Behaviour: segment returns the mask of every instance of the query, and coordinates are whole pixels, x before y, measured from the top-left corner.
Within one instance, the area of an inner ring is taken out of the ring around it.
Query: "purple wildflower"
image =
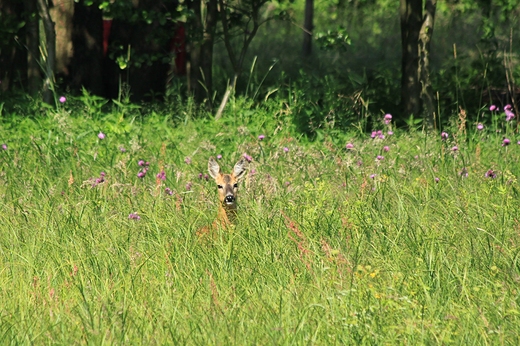
[[[173,195],[173,191],[168,187],[165,188],[165,193],[168,195]]]
[[[495,172],[491,169],[490,169],[483,175],[488,178],[495,179],[497,176]]]
[[[512,107],[510,104],[507,104],[504,108],[505,112],[507,110],[511,111]]]
[[[437,184],[438,183],[440,182],[440,179],[437,177],[435,177],[434,180]]]
[[[448,133],[444,132],[442,132],[441,135],[441,139],[443,140],[447,140],[449,136]]]
[[[384,156],[379,155],[375,158],[379,161],[384,160]]]
[[[163,181],[167,180],[166,179],[166,175],[164,171],[162,171],[156,175],[157,178]]]
[[[347,143],[346,145],[346,149],[348,149],[349,150],[354,148],[354,145],[351,143]]]
[[[145,167],[144,169],[139,172],[138,173],[137,175],[139,179],[140,177],[141,179],[145,177],[147,173],[147,169]]]
[[[61,103],[65,103],[66,101],[66,97],[65,96],[61,96],[59,99],[60,104]]]
[[[454,152],[456,152],[460,149],[456,146],[454,146],[450,149]]]
[[[256,174],[256,170],[255,169],[251,169],[250,171],[250,175],[253,176]]]
[[[258,138],[260,141],[264,139],[265,137],[266,136],[262,134],[258,136]]]
[[[504,138],[502,144],[502,146],[508,146],[510,144],[510,140],[508,138]]]
[[[468,172],[466,168],[463,168],[460,173],[459,173],[461,177],[465,178],[468,177]]]
[[[187,191],[191,191],[192,185],[192,183],[190,182],[188,182],[185,187]]]
[[[372,174],[368,177],[370,177],[370,179],[375,179],[376,175],[377,174]]]
[[[186,157],[184,161],[185,163],[189,165],[189,163],[190,165],[192,161],[190,157]]]
[[[198,178],[201,179],[203,178],[203,173],[199,173]]]
[[[511,110],[507,109],[508,110],[505,110],[506,117],[506,121],[508,121],[508,122],[512,120],[515,116],[515,115]]]
[[[387,134],[389,135],[393,135],[393,131],[388,131]]]
[[[489,108],[490,111],[493,111],[498,110],[497,106],[493,105],[492,104]]]
[[[130,213],[128,217],[128,219],[139,220],[141,219],[139,215],[138,216],[137,212],[133,213]]]
[[[219,160],[222,159],[222,155],[220,154],[218,154],[217,156],[217,160],[218,158]]]
[[[248,162],[252,162],[253,158],[246,153],[244,153],[243,156]]]
[[[383,149],[383,151],[388,152],[390,150],[389,146],[384,146]]]
[[[284,147],[283,150],[285,153],[289,152],[289,148],[288,147]]]
[[[5,143],[1,145],[1,146],[3,150],[7,150],[8,148],[6,144]]]
[[[209,175],[208,174],[204,174],[204,178],[207,182],[209,179]]]
[[[386,114],[384,117],[385,124],[389,124],[390,123],[392,119],[392,115],[390,114]]]
[[[102,132],[101,132],[97,135],[98,137],[98,138],[102,140],[105,139],[105,134]]]
[[[484,125],[480,123],[478,124],[477,124],[476,128],[478,128],[476,129],[480,131],[483,130],[484,126]]]

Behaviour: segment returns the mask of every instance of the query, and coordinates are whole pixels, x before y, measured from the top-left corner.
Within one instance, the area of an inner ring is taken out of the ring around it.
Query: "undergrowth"
[[[409,344],[518,344],[519,317],[520,235],[518,186],[520,149],[514,119],[506,123],[502,112],[483,110],[491,120],[481,129],[459,117],[441,133],[403,132],[394,128],[388,117],[374,120],[373,134],[366,123],[353,124],[347,132],[324,127],[313,142],[298,133],[292,103],[271,99],[259,107],[244,99],[233,100],[218,123],[208,116],[196,117],[190,109],[177,105],[170,114],[121,105],[95,105],[96,100],[69,99],[57,109],[24,108],[28,114],[4,114],[0,122],[1,157],[0,190],[1,199],[0,230],[0,341],[4,344]],[[251,157],[250,170],[239,191],[239,215],[235,228],[218,231],[213,239],[199,239],[196,230],[213,222],[217,208],[216,186],[207,176],[207,157],[219,157],[219,162],[227,171],[244,153]]]

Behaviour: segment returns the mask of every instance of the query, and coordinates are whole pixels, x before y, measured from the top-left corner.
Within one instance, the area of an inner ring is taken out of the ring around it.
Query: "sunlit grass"
[[[356,132],[311,143],[299,138],[290,125],[259,107],[251,117],[250,110],[235,109],[217,126],[206,120],[190,120],[177,126],[157,114],[142,118],[119,117],[116,111],[88,119],[51,110],[46,117],[9,119],[2,122],[1,135],[8,148],[1,151],[0,276],[0,339],[2,343],[111,344],[355,344],[429,344],[434,343],[517,344],[519,319],[519,211],[518,185],[520,149],[511,130],[511,145],[502,147],[502,136],[491,130],[469,135],[447,128],[448,138],[443,141],[440,134],[400,133],[373,138]],[[208,156],[223,155],[219,163],[227,170],[245,152],[254,159],[239,193],[240,212],[236,226],[205,240],[196,236],[197,229],[212,222],[217,210],[215,184],[205,178]],[[141,159],[149,163],[146,175],[139,177]],[[492,168],[495,178],[484,175]],[[165,181],[155,175],[164,171]]]

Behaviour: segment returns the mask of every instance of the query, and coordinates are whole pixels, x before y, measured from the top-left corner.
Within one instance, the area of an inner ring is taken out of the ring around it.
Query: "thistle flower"
[[[244,153],[243,156],[248,162],[252,162],[253,158],[246,153]]]
[[[447,140],[449,137],[448,133],[444,132],[442,132],[441,135],[441,139],[443,140]]]
[[[386,114],[384,117],[385,124],[389,124],[390,123],[392,119],[392,115],[390,114]]]
[[[288,147],[284,147],[283,150],[285,153],[289,152],[289,148]]]
[[[1,145],[1,146],[3,150],[7,150],[8,148],[6,144],[5,143]]]
[[[478,128],[476,129],[480,131],[483,130],[484,126],[484,125],[480,123],[478,124],[477,124],[476,128]]]
[[[495,179],[497,176],[495,172],[491,169],[490,169],[483,175],[488,178]]]
[[[346,149],[348,149],[349,150],[354,148],[354,145],[351,143],[347,143],[346,145]]]
[[[262,134],[258,136],[258,138],[261,142],[265,137],[265,135]]]
[[[98,137],[98,138],[102,140],[105,139],[105,134],[101,132],[97,135]]]
[[[138,212],[133,212],[135,213],[130,213],[128,217],[128,219],[139,220],[140,220],[140,216],[136,213]]]
[[[163,181],[167,180],[166,179],[166,175],[164,171],[162,171],[156,175],[157,178]]]
[[[508,122],[512,120],[515,116],[515,115],[510,109],[506,109],[505,111],[506,117],[506,121]]]
[[[502,144],[502,146],[508,146],[510,144],[510,140],[508,138],[504,138]]]
[[[59,99],[60,104],[61,103],[65,103],[66,101],[66,97],[65,96],[61,96]]]
[[[491,105],[489,108],[490,111],[493,111],[498,110],[498,107],[494,105]]]
[[[188,182],[185,187],[186,189],[186,191],[191,191],[192,185],[192,183],[190,182]]]
[[[454,152],[456,152],[460,149],[456,146],[454,146],[450,149]]]
[[[218,160],[222,159],[222,155],[220,154],[218,154],[217,157]]]
[[[173,195],[173,191],[168,187],[165,188],[165,193],[168,195]]]
[[[379,155],[375,158],[379,161],[384,160],[384,156]]]
[[[383,149],[383,151],[388,152],[390,150],[389,146],[384,146]]]

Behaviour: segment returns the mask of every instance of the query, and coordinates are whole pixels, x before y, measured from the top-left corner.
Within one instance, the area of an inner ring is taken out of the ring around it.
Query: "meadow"
[[[517,118],[507,118],[502,108],[491,112],[487,106],[480,111],[478,122],[468,121],[462,113],[436,131],[396,129],[386,114],[371,114],[372,122],[352,123],[347,132],[326,128],[312,140],[298,133],[290,103],[270,99],[258,106],[245,99],[233,99],[219,122],[208,116],[195,116],[191,103],[173,103],[166,109],[118,103],[110,105],[92,96],[68,97],[56,109],[28,101],[1,114],[0,125],[0,204],[0,344],[147,344],[329,345],[362,344],[489,344],[520,345],[520,206],[518,179],[520,172],[520,138],[517,133]],[[207,163],[209,156],[217,157],[221,166],[228,172],[244,153],[251,159],[249,173],[240,186],[238,219],[234,228],[217,231],[213,237],[197,237],[197,231],[214,220],[218,206],[216,184],[208,178]]]

